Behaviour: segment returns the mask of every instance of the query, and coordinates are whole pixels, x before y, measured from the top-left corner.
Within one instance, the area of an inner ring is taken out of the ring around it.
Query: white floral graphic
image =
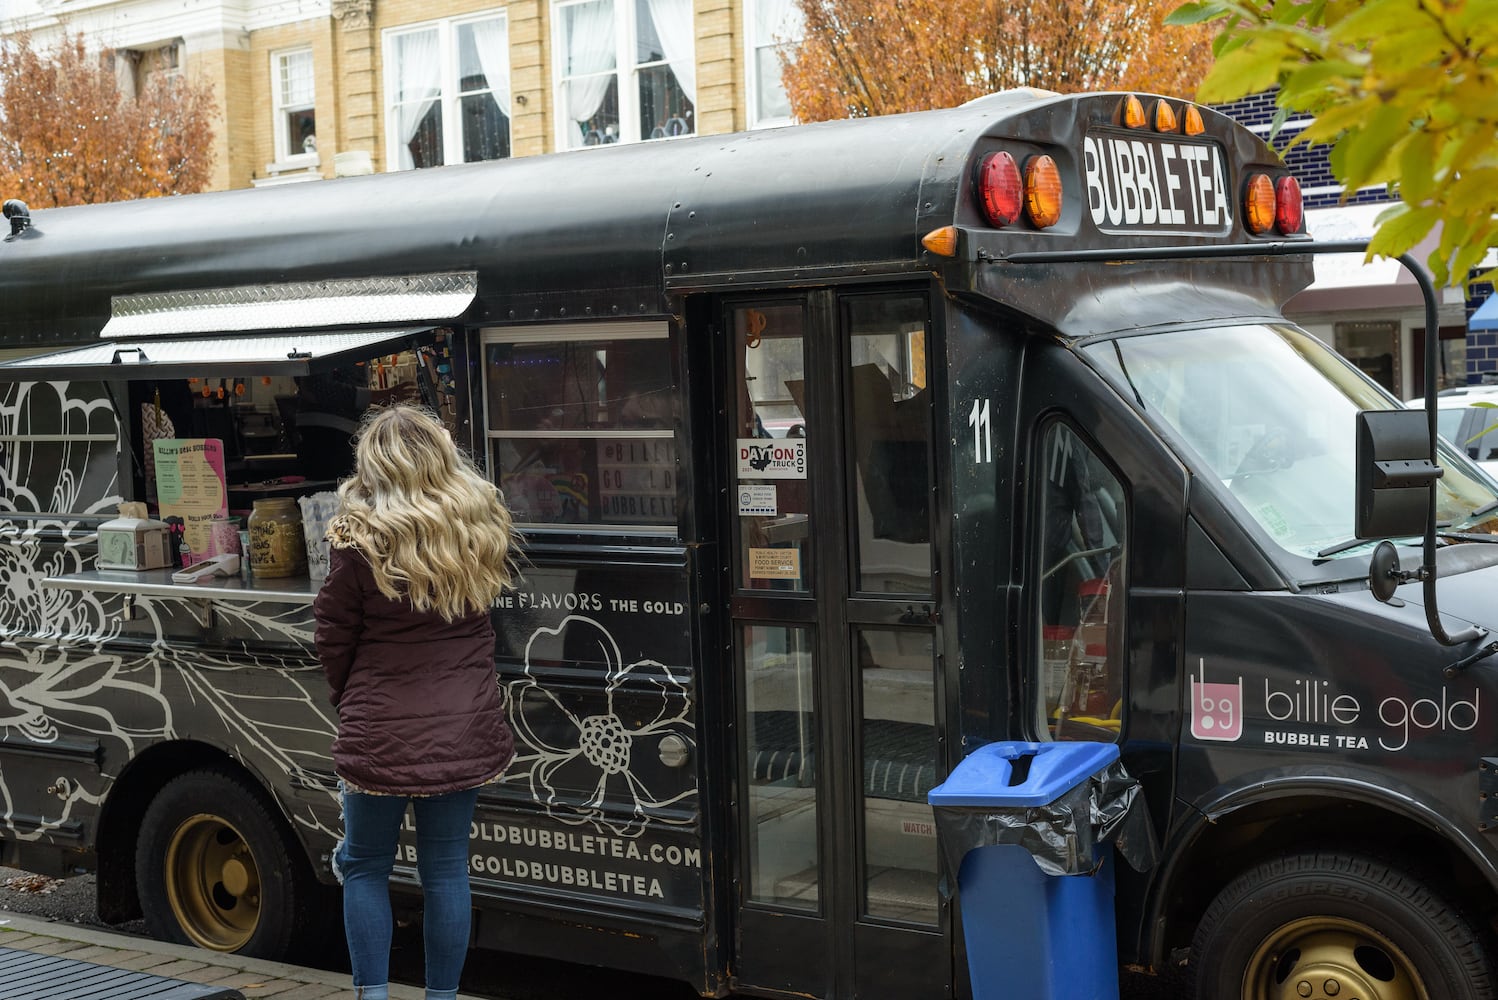
[[[657,661],[645,659],[625,664],[615,638],[595,619],[570,614],[555,628],[539,627],[527,643],[523,676],[505,685],[507,708],[517,741],[516,756],[504,781],[524,784],[553,819],[572,825],[589,825],[617,836],[638,837],[648,822],[687,826],[695,821],[696,788],[688,769],[668,768],[655,762],[661,740],[673,735],[687,748],[695,748],[694,728],[690,718],[690,686],[686,676]],[[604,664],[604,684],[562,685],[550,674],[544,687],[535,676],[541,664],[559,662],[564,639],[569,652],[586,645],[590,654],[564,658]]]

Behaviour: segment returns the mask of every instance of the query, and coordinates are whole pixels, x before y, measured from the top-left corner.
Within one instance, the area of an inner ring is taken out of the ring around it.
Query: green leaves
[[[1281,113],[1316,118],[1295,141],[1332,144],[1332,171],[1349,195],[1364,187],[1389,184],[1402,200],[1397,210],[1384,213],[1369,253],[1396,256],[1409,251],[1439,225],[1442,237],[1427,261],[1438,282],[1465,275],[1498,240],[1498,21],[1492,4],[1466,0],[1204,0],[1183,5],[1170,15],[1171,24],[1222,22],[1214,46],[1219,58],[1197,94],[1202,101],[1224,102],[1277,85]]]

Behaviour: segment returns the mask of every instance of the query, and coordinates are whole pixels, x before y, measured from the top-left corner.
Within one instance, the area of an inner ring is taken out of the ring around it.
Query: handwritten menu
[[[180,518],[184,526],[184,541],[190,552],[199,555],[209,553],[214,522],[224,520],[228,515],[224,449],[222,439],[183,439],[170,438],[154,440],[155,474],[161,519]]]

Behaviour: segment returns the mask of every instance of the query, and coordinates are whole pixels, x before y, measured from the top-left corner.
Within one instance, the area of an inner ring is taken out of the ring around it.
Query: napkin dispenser
[[[163,522],[147,518],[119,517],[101,524],[98,528],[98,551],[95,563],[95,569],[145,570],[168,567],[173,564],[172,544],[169,526]]]

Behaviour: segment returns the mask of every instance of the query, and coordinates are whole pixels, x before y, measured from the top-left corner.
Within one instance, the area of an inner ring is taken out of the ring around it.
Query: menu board
[[[168,438],[154,440],[155,474],[160,517],[170,523],[174,517],[183,523],[184,542],[191,553],[204,555],[210,551],[210,538],[213,522],[225,520],[228,512],[223,440],[214,438],[192,439]]]

